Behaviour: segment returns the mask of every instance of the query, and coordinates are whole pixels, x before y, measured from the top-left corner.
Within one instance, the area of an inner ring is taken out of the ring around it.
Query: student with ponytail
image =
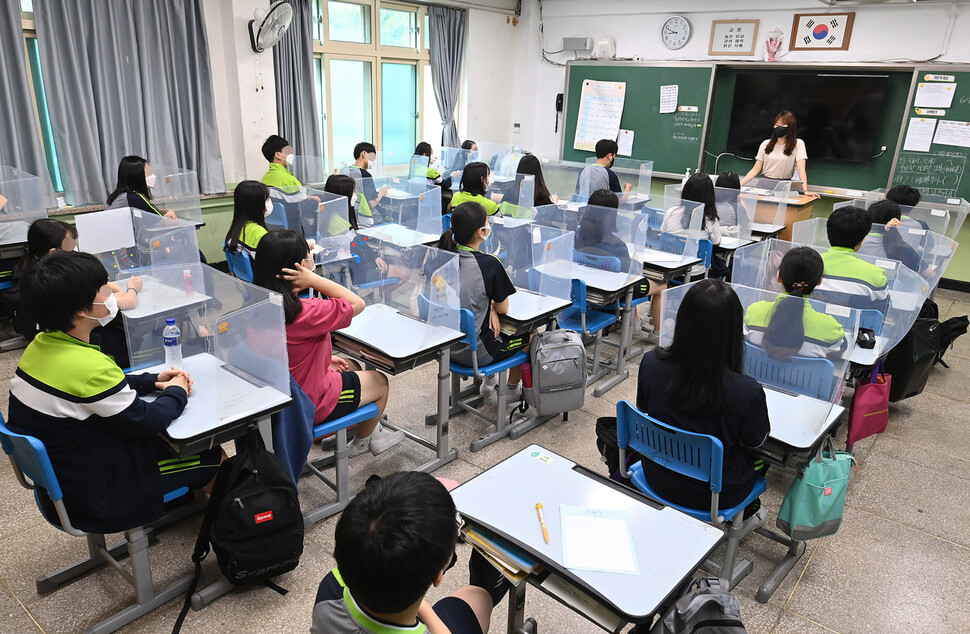
[[[476,202],[465,202],[453,209],[451,229],[442,234],[438,244],[439,249],[456,252],[459,256],[460,305],[473,313],[478,333],[477,359],[479,366],[490,364],[507,358],[519,350],[527,349],[530,336],[508,338],[500,332],[499,315],[506,314],[509,307],[509,298],[516,290],[501,261],[497,257],[477,251],[491,231],[485,209]],[[508,376],[509,403],[518,401],[522,392],[519,384],[521,376],[520,367],[510,368]],[[452,350],[452,359],[464,365],[472,365],[472,351],[464,344]],[[484,397],[494,392],[495,380],[493,376],[491,381],[484,381],[480,389]]]
[[[786,291],[774,301],[759,301],[748,307],[744,319],[748,341],[765,349],[770,357],[777,360],[786,360],[792,356],[819,357],[841,353],[846,347],[845,330],[833,316],[817,312],[812,308],[808,300],[809,294],[821,283],[824,267],[821,256],[811,247],[796,247],[787,252],[779,265],[778,279]]]

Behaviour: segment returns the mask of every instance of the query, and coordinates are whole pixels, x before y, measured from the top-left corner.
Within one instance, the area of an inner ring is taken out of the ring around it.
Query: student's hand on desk
[[[462,175],[462,172],[457,170],[451,172],[450,176],[452,179],[457,178]]]
[[[133,276],[127,279],[127,288],[135,290],[136,293],[141,291],[143,289],[144,283],[142,279],[136,276]]]
[[[350,366],[347,361],[341,358],[337,357],[333,357],[330,366],[330,370],[338,372],[344,372],[350,370]]]
[[[308,196],[308,199],[312,200],[318,203],[322,202],[321,201],[319,197],[314,195],[310,195],[312,196]]]
[[[283,268],[279,277],[292,283],[295,290],[298,292],[310,287],[316,276],[313,271],[306,268],[300,263],[295,263],[295,268],[291,269]]]
[[[623,189],[624,193],[629,194],[632,190],[632,183],[628,183],[624,184]]]
[[[813,192],[805,191],[804,195],[816,200],[820,199],[821,198],[820,194]]]
[[[887,228],[900,226],[900,224],[901,224],[899,219],[893,218],[886,225]]]
[[[156,388],[162,391],[171,386],[178,386],[185,390],[187,394],[191,394],[192,390],[193,382],[188,373],[173,367],[160,373],[156,382]]]
[[[169,209],[170,210],[164,210],[164,217],[173,220],[178,220],[177,216],[174,211]]]
[[[384,185],[379,191],[378,194],[378,198],[382,198],[387,195],[387,194],[389,190],[388,186]]]

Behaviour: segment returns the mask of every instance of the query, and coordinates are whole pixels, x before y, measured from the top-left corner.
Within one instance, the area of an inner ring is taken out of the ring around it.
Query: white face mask
[[[295,155],[293,154],[289,154],[285,156],[285,161],[287,165],[287,166],[292,167],[295,161]]]
[[[484,240],[487,240],[490,235],[491,231],[491,230],[490,226],[486,225],[486,226],[482,227],[481,231],[482,231],[481,235]]]
[[[274,207],[273,202],[268,198],[265,203],[265,208],[264,217],[268,217],[273,211]]]
[[[146,183],[147,187],[152,188],[155,186],[156,182],[156,176],[153,172],[151,175],[146,176]]]
[[[96,320],[101,326],[106,326],[117,316],[119,308],[118,309],[117,299],[114,294],[110,294],[104,303],[93,303],[93,305],[103,305],[108,309],[109,313],[107,316],[101,317],[93,317],[89,315],[83,315],[87,318]]]
[[[377,157],[376,153],[371,153],[367,154],[367,159],[368,166],[376,162],[377,158]]]

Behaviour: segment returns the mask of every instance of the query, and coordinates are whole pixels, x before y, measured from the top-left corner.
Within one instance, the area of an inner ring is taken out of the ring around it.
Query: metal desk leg
[[[525,596],[527,582],[522,580],[510,590],[508,596],[509,602],[507,630],[508,634],[522,634],[525,620],[524,616]]]
[[[625,304],[622,313],[622,318],[620,344],[617,355],[616,362],[615,376],[606,381],[594,389],[593,395],[598,398],[619,383],[629,377],[629,371],[625,368],[627,348],[629,348],[632,338],[631,316],[632,312],[633,286],[626,290],[625,299]]]
[[[763,527],[759,527],[756,532],[781,544],[788,546],[789,550],[768,576],[757,592],[757,600],[762,604],[767,603],[774,592],[804,553],[806,549],[805,543],[776,533]]]
[[[449,404],[450,388],[449,384],[450,376],[450,348],[443,348],[438,360],[438,385],[437,389],[438,407],[438,424],[436,430],[436,437],[437,459],[435,468],[453,460],[457,457],[457,450],[449,448],[449,421],[450,413]]]

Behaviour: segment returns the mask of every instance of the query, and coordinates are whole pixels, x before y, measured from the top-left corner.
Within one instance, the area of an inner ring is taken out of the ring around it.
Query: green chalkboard
[[[970,72],[952,72],[944,67],[931,69],[921,68],[917,70],[917,85],[913,92],[913,96],[904,114],[904,122],[908,125],[911,117],[937,120],[934,140],[928,152],[903,150],[901,146],[893,177],[893,184],[908,184],[918,188],[924,194],[970,199],[970,176],[965,176],[970,154],[970,148],[954,145],[936,143],[940,133],[939,125],[944,121],[970,122]],[[926,81],[928,77],[933,78],[953,78],[956,85],[950,107],[934,109],[938,114],[931,116],[926,113],[926,109],[917,109],[915,105],[917,101],[919,82],[932,84],[953,82]],[[903,142],[908,132],[904,128]]]
[[[810,149],[806,172],[810,186],[815,190],[829,188],[860,190],[864,191],[886,187],[893,167],[893,158],[899,139],[900,123],[905,116],[913,72],[912,66],[898,70],[881,68],[869,70],[865,74],[885,74],[888,78],[883,104],[876,131],[873,155],[880,155],[865,163],[813,159]],[[779,68],[760,68],[718,67],[710,118],[708,140],[704,163],[705,172],[715,173],[731,170],[743,175],[753,166],[753,162],[725,155],[715,161],[716,156],[726,151],[728,134],[733,106],[735,81],[739,73],[767,73],[782,72],[788,75],[814,75],[823,71],[828,74],[858,74],[861,70],[821,69],[793,69],[779,64]],[[766,114],[765,129],[767,139],[774,113]]]
[[[654,171],[682,175],[687,168],[697,169],[705,134],[704,128],[713,74],[713,65],[680,63],[662,64],[649,64],[638,62],[594,62],[582,61],[567,63],[567,80],[563,132],[562,160],[583,162],[594,153],[578,150],[573,148],[580,109],[583,81],[626,82],[626,94],[620,128],[634,131],[633,158],[654,161]],[[660,114],[660,86],[678,85],[678,107],[688,107],[692,110]]]

